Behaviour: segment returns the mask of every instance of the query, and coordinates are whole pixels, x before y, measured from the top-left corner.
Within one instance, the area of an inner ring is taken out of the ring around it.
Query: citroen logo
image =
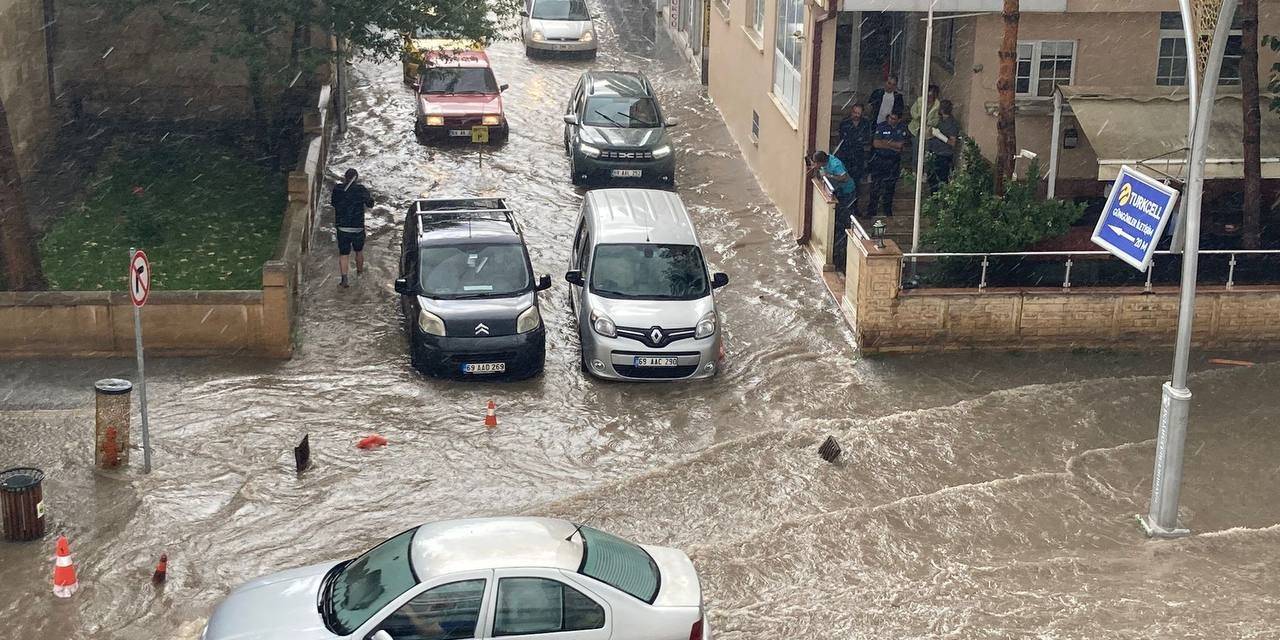
[[[663,333],[661,329],[657,327],[651,329],[649,336],[652,344],[657,344],[661,342],[663,337]]]
[[[479,323],[481,324],[477,324],[474,331],[476,335],[490,335],[490,329],[483,323]]]

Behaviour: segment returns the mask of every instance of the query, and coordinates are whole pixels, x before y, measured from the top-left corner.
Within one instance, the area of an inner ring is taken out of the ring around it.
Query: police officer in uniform
[[[901,160],[904,149],[910,144],[910,135],[906,127],[902,122],[900,112],[892,112],[886,120],[875,128],[872,145],[873,150],[869,168],[871,179],[868,213],[874,216],[879,202],[884,216],[893,216],[893,200],[897,184],[901,177]]]

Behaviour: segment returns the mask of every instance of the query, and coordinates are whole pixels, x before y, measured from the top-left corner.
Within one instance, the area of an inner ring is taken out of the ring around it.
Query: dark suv
[[[670,185],[675,182],[675,165],[674,150],[667,130],[679,123],[674,119],[664,119],[649,81],[640,73],[590,71],[582,75],[571,96],[563,119],[565,123],[564,146],[571,159],[571,178],[575,185],[601,178],[647,181]]]
[[[498,376],[530,377],[542,372],[545,353],[545,331],[540,313],[537,293],[552,286],[549,275],[535,281],[522,233],[514,215],[501,198],[481,199],[431,199],[414,201],[406,217],[400,264],[400,276],[395,283],[408,329],[412,365],[423,373],[451,377]]]

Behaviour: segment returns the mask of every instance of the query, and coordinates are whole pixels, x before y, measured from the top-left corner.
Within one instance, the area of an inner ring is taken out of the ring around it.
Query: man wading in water
[[[363,249],[365,241],[365,208],[374,206],[374,202],[369,192],[363,185],[358,183],[358,172],[353,168],[346,171],[343,183],[336,184],[332,193],[331,202],[335,211],[335,223],[339,253],[339,266],[341,278],[339,286],[348,287],[349,255],[354,249],[357,275],[362,275],[364,270]]]

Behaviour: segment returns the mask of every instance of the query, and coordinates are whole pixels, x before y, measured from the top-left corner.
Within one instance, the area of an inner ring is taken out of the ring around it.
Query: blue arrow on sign
[[[1178,194],[1176,190],[1128,166],[1122,166],[1092,237],[1092,241],[1140,271],[1147,271],[1155,252],[1157,243],[1174,212]]]

